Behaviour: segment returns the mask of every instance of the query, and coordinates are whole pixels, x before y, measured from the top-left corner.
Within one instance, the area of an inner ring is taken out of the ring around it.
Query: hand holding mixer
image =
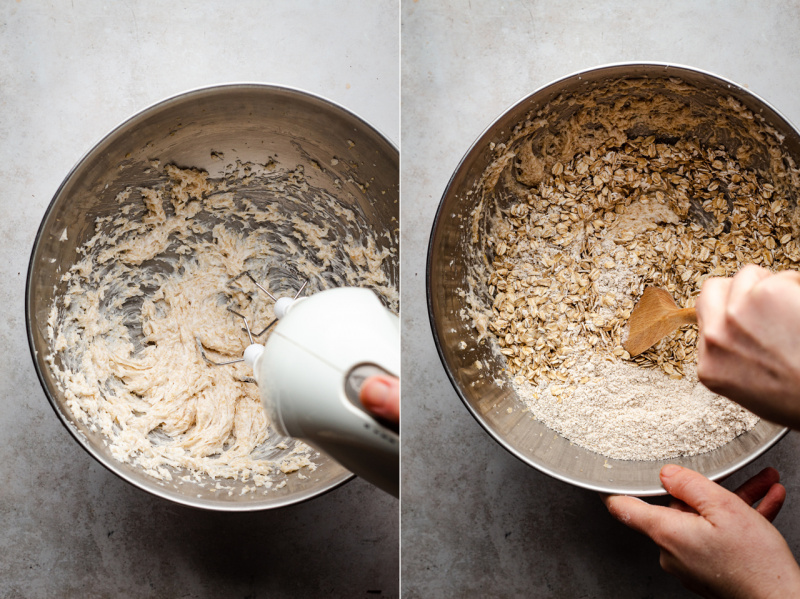
[[[299,439],[328,454],[349,470],[394,496],[399,494],[399,437],[396,426],[371,415],[361,404],[359,394],[364,380],[373,375],[399,376],[400,365],[399,318],[385,308],[375,293],[367,289],[348,287],[330,289],[305,297],[299,297],[306,284],[292,297],[275,297],[246,272],[233,279],[246,276],[274,301],[275,320],[255,336],[260,336],[277,323],[264,345],[255,343],[246,317],[230,308],[228,310],[243,319],[250,342],[241,359],[215,363],[207,357],[199,340],[197,345],[205,361],[215,367],[243,361],[252,368],[261,399],[274,427],[279,433]]]

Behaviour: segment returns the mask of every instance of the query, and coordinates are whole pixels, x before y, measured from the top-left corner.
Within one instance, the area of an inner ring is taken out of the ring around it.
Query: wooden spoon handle
[[[684,324],[697,324],[697,320],[696,309],[693,307],[678,310],[674,313],[674,317],[677,321],[678,318]]]

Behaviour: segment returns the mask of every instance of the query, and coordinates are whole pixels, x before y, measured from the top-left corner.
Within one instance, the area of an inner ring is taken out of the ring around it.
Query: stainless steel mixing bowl
[[[476,257],[470,247],[470,215],[480,199],[480,193],[472,193],[486,168],[496,157],[493,147],[508,140],[514,127],[524,121],[528,114],[538,111],[560,96],[574,100],[556,103],[561,108],[548,116],[548,125],[552,131],[579,109],[581,98],[596,86],[619,79],[647,78],[656,82],[678,77],[695,88],[687,99],[695,106],[718,106],[717,98],[732,96],[784,136],[783,148],[797,163],[800,158],[800,136],[793,126],[766,102],[734,83],[692,68],[654,63],[610,64],[575,74],[545,86],[519,102],[494,121],[469,149],[455,171],[442,197],[430,238],[427,266],[427,295],[429,314],[437,348],[449,378],[466,407],[490,435],[511,453],[526,463],[560,480],[585,488],[608,493],[620,493],[644,496],[666,494],[657,477],[661,466],[668,462],[692,468],[715,480],[727,476],[764,453],[787,433],[787,429],[762,420],[755,428],[717,449],[697,456],[658,461],[628,461],[609,459],[575,445],[523,411],[521,402],[510,385],[498,386],[493,378],[509,378],[503,373],[504,363],[486,344],[478,344],[470,323],[459,316],[464,301],[457,291],[467,288],[467,261]],[[477,361],[490,365],[489,372],[476,366]],[[463,341],[467,348],[458,348]]]
[[[38,376],[55,412],[81,446],[108,469],[130,483],[153,494],[186,505],[222,511],[252,511],[288,505],[317,496],[348,480],[352,475],[326,455],[314,460],[320,466],[305,479],[290,475],[284,488],[242,494],[238,491],[246,484],[237,480],[233,494],[215,490],[213,484],[203,486],[174,477],[173,482],[155,480],[136,467],[114,460],[100,436],[73,418],[45,358],[49,351],[46,328],[53,295],[65,290],[60,278],[78,258],[77,249],[94,234],[95,218],[118,212],[120,208],[114,197],[128,186],[148,186],[152,181],[151,160],[201,168],[216,176],[234,160],[264,164],[272,158],[283,168],[303,165],[308,184],[326,191],[363,216],[380,243],[395,250],[390,259],[392,285],[398,285],[399,153],[394,145],[367,123],[342,107],[317,96],[289,88],[256,84],[232,84],[199,89],[173,97],[143,110],[113,130],[78,162],[58,189],[45,214],[35,240],[27,276],[26,315],[29,342]],[[66,228],[68,241],[59,240]]]

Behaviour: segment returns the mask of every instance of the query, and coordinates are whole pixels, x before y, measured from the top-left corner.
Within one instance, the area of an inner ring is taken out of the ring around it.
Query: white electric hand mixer
[[[366,378],[375,375],[399,376],[400,362],[399,318],[385,308],[375,293],[366,289],[347,287],[326,290],[307,297],[299,298],[305,284],[295,296],[276,298],[245,271],[235,279],[245,275],[275,302],[274,311],[276,318],[260,335],[277,323],[264,345],[255,344],[246,317],[229,308],[231,312],[243,319],[250,341],[242,359],[215,363],[207,357],[199,340],[197,344],[204,359],[211,365],[220,366],[243,361],[252,368],[262,401],[270,417],[272,425],[279,433],[299,439],[328,454],[350,471],[394,496],[399,494],[399,436],[394,424],[381,421],[365,410],[359,399],[360,389]]]

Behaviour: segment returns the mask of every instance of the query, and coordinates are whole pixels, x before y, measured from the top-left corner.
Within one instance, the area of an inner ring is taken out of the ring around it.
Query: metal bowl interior
[[[120,210],[114,196],[129,186],[147,186],[152,180],[151,161],[203,169],[213,176],[220,176],[225,165],[238,161],[264,164],[272,159],[282,168],[292,169],[302,164],[308,184],[332,194],[362,216],[384,246],[394,250],[389,266],[391,283],[398,286],[399,151],[371,126],[342,107],[314,95],[283,87],[255,84],[231,84],[190,91],[147,108],[120,125],[88,152],[69,173],[50,203],[34,243],[27,277],[26,310],[28,337],[36,370],[49,401],[74,438],[97,460],[121,478],[153,494],[186,505],[222,511],[250,511],[290,505],[322,494],[351,478],[352,474],[323,453],[315,461],[319,466],[304,479],[289,475],[286,486],[266,492],[240,493],[246,483],[236,480],[234,493],[216,491],[213,484],[184,482],[179,473],[170,481],[161,481],[111,457],[102,437],[72,417],[65,405],[64,396],[44,358],[50,351],[46,329],[53,296],[64,290],[60,278],[77,259],[77,249],[93,235],[95,219]],[[60,240],[65,229],[68,241]]]
[[[495,158],[494,146],[508,140],[514,127],[561,95],[578,99],[566,111],[549,115],[549,127],[557,127],[560,119],[568,118],[580,103],[581,95],[594,86],[617,80],[644,78],[658,82],[677,76],[695,88],[690,101],[706,106],[716,106],[718,97],[732,96],[784,137],[783,149],[797,161],[800,156],[800,136],[790,123],[764,101],[734,83],[688,67],[649,63],[636,63],[605,66],[572,75],[541,88],[512,107],[491,124],[467,152],[452,177],[442,197],[430,237],[427,266],[427,297],[430,320],[438,352],[453,386],[469,411],[493,438],[522,461],[560,480],[591,490],[644,496],[666,494],[657,476],[661,466],[668,462],[692,468],[715,480],[727,476],[765,452],[786,434],[787,429],[763,420],[753,429],[720,448],[699,455],[659,461],[631,461],[611,459],[577,446],[522,410],[523,405],[510,384],[498,386],[493,379],[503,377],[504,361],[486,344],[478,344],[470,322],[458,316],[464,304],[458,290],[467,289],[468,260],[472,260],[470,216],[480,200],[480,193],[473,193],[485,170]],[[458,348],[463,341],[467,348]]]

